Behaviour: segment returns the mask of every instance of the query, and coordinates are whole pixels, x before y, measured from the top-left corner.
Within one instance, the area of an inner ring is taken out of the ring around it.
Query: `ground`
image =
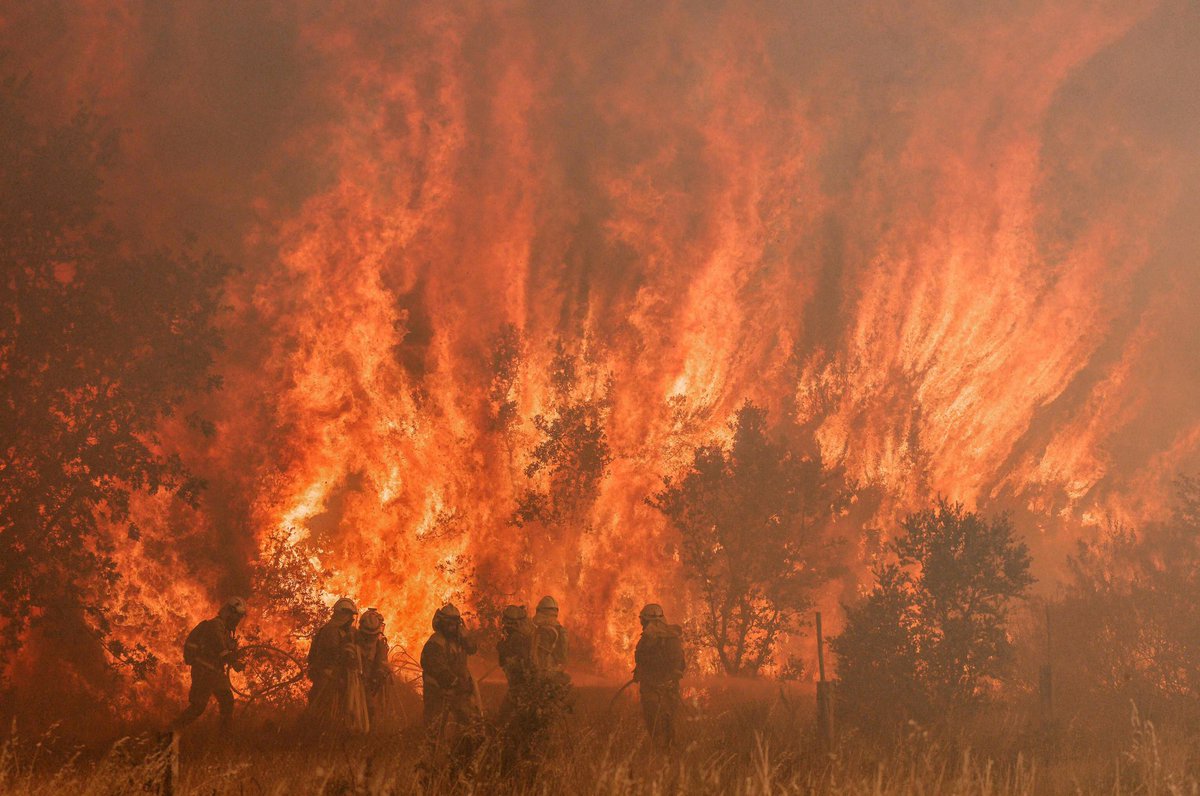
[[[951,740],[912,728],[902,743],[886,748],[844,730],[829,749],[822,749],[813,729],[814,696],[811,686],[718,681],[692,691],[693,701],[680,730],[681,748],[665,756],[650,749],[640,723],[635,694],[630,689],[608,710],[618,684],[578,688],[576,711],[552,741],[539,767],[501,772],[495,740],[484,742],[475,770],[458,774],[442,759],[429,766],[421,732],[416,726],[393,736],[319,743],[298,743],[287,729],[289,718],[246,710],[239,731],[231,738],[218,737],[213,716],[180,738],[177,794],[223,796],[235,794],[582,793],[626,794],[705,793],[757,794],[778,793],[881,794],[923,793],[996,794],[1120,792],[1195,793],[1198,785],[1189,763],[1194,745],[1186,736],[1166,738],[1140,717],[1125,718],[1122,738],[1113,737],[1111,745],[1082,743],[1086,732],[1031,723],[1015,706],[994,706],[975,727],[972,747],[965,732]],[[161,792],[161,768],[146,756],[155,742],[143,733],[103,751],[61,760],[37,745],[11,738],[0,756],[2,793],[23,796],[66,793],[101,794]],[[485,705],[493,712],[502,693],[494,686],[484,690]]]

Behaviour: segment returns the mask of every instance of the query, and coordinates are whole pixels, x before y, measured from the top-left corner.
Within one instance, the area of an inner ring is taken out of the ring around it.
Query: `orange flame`
[[[635,607],[654,597],[679,616],[690,612],[667,526],[642,500],[701,443],[722,437],[729,414],[747,396],[815,431],[825,457],[888,495],[874,521],[882,525],[936,491],[988,508],[1023,511],[1048,554],[1106,515],[1138,517],[1159,507],[1169,475],[1196,462],[1200,425],[1192,404],[1157,395],[1152,383],[1193,390],[1200,372],[1171,355],[1179,339],[1200,339],[1188,302],[1200,289],[1188,266],[1199,241],[1170,227],[1197,204],[1197,154],[1169,117],[1155,126],[1138,119],[1139,79],[1192,58],[1173,3],[1027,2],[996,10],[901,4],[743,6],[478,4],[293,4],[235,12],[231,21],[201,9],[120,13],[102,3],[60,28],[9,11],[0,29],[61,109],[88,95],[127,129],[128,165],[110,183],[115,217],[153,240],[169,240],[182,223],[247,267],[232,289],[225,390],[202,408],[219,423],[213,443],[168,426],[165,439],[214,484],[200,517],[148,501],[143,526],[168,539],[181,522],[211,555],[202,567],[182,553],[147,561],[144,543],[120,551],[127,582],[167,620],[163,650],[220,590],[246,588],[250,564],[274,533],[309,556],[327,600],[348,593],[386,613],[393,639],[413,649],[440,601],[479,602],[480,588],[524,602],[555,593],[567,621],[609,667],[628,656]],[[612,460],[594,492],[566,521],[513,525],[519,498],[551,477],[524,472],[542,436],[532,418],[555,415],[565,399],[599,408]],[[582,376],[562,400],[550,376],[558,340],[575,359]],[[505,328],[519,331],[498,371]]]

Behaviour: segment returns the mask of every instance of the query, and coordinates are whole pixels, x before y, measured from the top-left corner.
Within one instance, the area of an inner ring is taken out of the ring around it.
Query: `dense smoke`
[[[1197,466],[1200,299],[1199,7],[1189,2],[1014,2],[999,3],[427,3],[33,4],[0,12],[4,71],[31,76],[36,107],[53,123],[87,102],[122,132],[122,159],[105,178],[113,223],[140,244],[174,246],[187,237],[241,265],[228,290],[222,390],[193,407],[216,424],[211,440],[172,420],[163,437],[209,485],[198,512],[148,498],[135,507],[151,543],[130,541],[117,554],[127,584],[113,601],[147,604],[127,630],[169,652],[203,600],[254,588],[253,573],[271,539],[303,551],[327,596],[349,594],[384,611],[396,640],[412,644],[440,600],[555,593],[601,664],[612,665],[630,643],[630,611],[646,597],[676,595],[680,574],[664,518],[643,502],[697,445],[725,436],[730,415],[748,398],[767,408],[773,423],[818,440],[822,454],[875,495],[865,524],[887,530],[897,514],[940,493],[986,510],[1013,510],[1044,580],[1052,578],[1069,543],[1108,519],[1135,520],[1162,507],[1171,477]],[[597,459],[553,443],[562,428],[603,448]],[[530,499],[551,510],[520,519]]]

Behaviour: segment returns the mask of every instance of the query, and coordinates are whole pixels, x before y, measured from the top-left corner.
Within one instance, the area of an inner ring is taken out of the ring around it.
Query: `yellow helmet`
[[[384,620],[382,615],[376,608],[369,608],[360,616],[358,624],[359,628],[366,633],[374,635],[381,632],[384,624]]]
[[[502,618],[505,622],[518,622],[528,617],[527,608],[523,605],[508,605],[503,609]]]
[[[665,619],[665,614],[661,605],[653,603],[644,606],[639,615],[639,619],[645,622]]]
[[[445,629],[455,628],[463,624],[462,616],[458,608],[451,603],[447,603],[437,610],[433,617],[432,624],[434,631],[441,631]]]

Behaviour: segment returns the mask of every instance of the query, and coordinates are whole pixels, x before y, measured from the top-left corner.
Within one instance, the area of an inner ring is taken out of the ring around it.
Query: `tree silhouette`
[[[144,650],[125,648],[109,638],[110,617],[103,594],[119,577],[111,555],[114,540],[103,530],[116,527],[136,543],[140,531],[128,521],[132,493],[168,491],[193,504],[200,486],[176,456],[163,453],[154,434],[160,422],[196,393],[219,386],[210,369],[221,340],[213,326],[228,265],[214,258],[165,252],[142,253],[102,219],[102,175],[116,154],[116,140],[100,120],[83,110],[67,125],[42,130],[28,121],[22,82],[9,78],[0,90],[0,258],[0,426],[4,431],[0,469],[0,664],[8,659],[28,624],[57,618],[70,625],[83,624],[119,661],[144,667],[149,661]]]
[[[802,612],[811,607],[813,590],[832,575],[833,552],[823,533],[847,497],[839,470],[827,470],[818,456],[803,456],[768,436],[765,410],[747,401],[729,424],[734,438],[728,447],[716,444],[697,447],[690,464],[680,476],[663,478],[663,488],[648,501],[666,516],[680,537],[680,552],[685,574],[698,585],[705,611],[699,622],[701,638],[714,649],[725,672],[753,676],[771,661],[780,636],[799,629]]]
[[[843,720],[860,727],[873,724],[881,728],[893,728],[909,718],[925,716],[927,703],[922,690],[918,642],[918,621],[910,578],[894,563],[875,567],[874,573],[876,585],[863,600],[846,608],[846,624],[841,634],[831,639],[831,646],[838,658],[839,700]]]
[[[831,642],[838,657],[842,702],[849,715],[880,726],[881,704],[893,719],[928,719],[967,704],[979,697],[986,681],[1003,675],[1013,652],[1005,628],[1011,601],[1024,593],[1034,580],[1029,573],[1030,559],[1026,545],[1018,541],[1007,516],[989,520],[941,498],[931,509],[911,514],[902,521],[900,534],[885,547],[895,561],[877,566],[875,586],[862,603],[847,608],[847,623],[842,634]],[[891,701],[878,701],[886,694],[893,694]]]
[[[1052,608],[1056,629],[1056,655],[1072,680],[1090,693],[1105,692],[1149,706],[1151,697],[1165,701],[1200,697],[1200,619],[1194,607],[1200,599],[1200,480],[1183,476],[1175,482],[1175,502],[1168,517],[1146,524],[1137,531],[1120,525],[1112,526],[1095,541],[1081,541],[1068,562],[1070,576],[1062,597]]]

